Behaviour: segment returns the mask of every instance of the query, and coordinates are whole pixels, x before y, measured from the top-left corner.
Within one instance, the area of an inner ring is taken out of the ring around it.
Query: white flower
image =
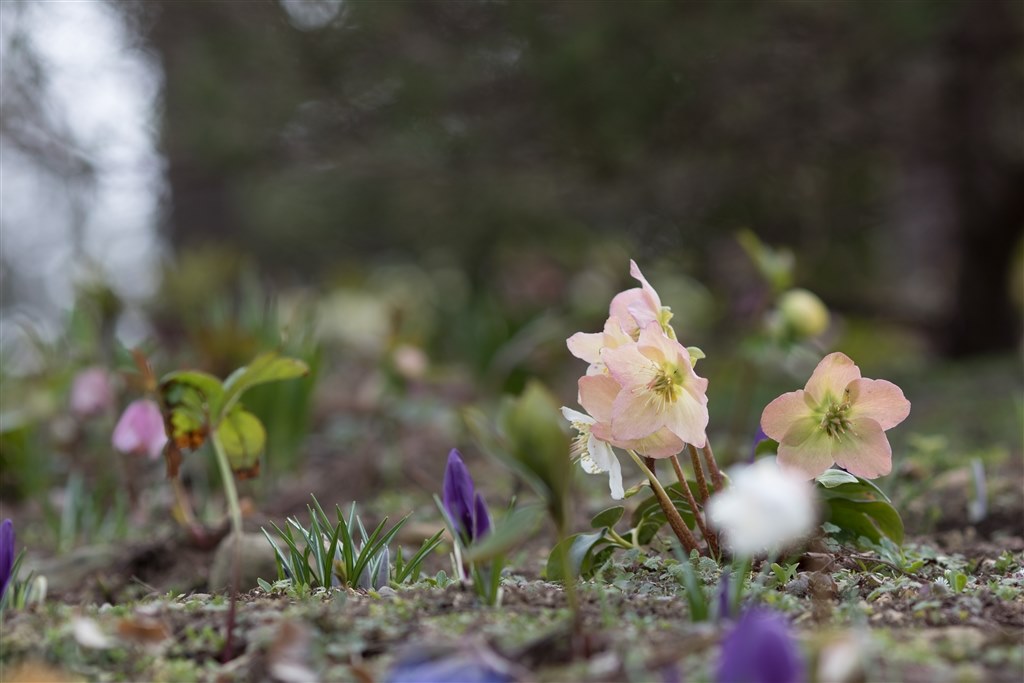
[[[572,444],[570,453],[573,458],[578,457],[581,466],[586,473],[593,474],[607,472],[609,476],[609,485],[612,498],[620,501],[624,496],[621,467],[609,443],[598,438],[593,434],[591,428],[597,422],[593,417],[563,406],[560,411],[578,433]]]
[[[763,458],[748,466],[733,469],[730,473],[731,484],[729,488],[708,500],[707,515],[712,525],[723,533],[726,545],[736,555],[751,556],[764,552],[773,553],[807,536],[815,527],[816,518],[813,486],[799,476],[779,467],[773,458]]]

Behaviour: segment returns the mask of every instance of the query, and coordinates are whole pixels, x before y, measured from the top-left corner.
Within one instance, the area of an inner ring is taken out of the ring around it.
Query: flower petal
[[[812,416],[812,409],[807,403],[808,394],[803,389],[783,394],[775,399],[766,406],[762,414],[760,424],[763,431],[768,437],[781,442],[789,429],[796,421]]]
[[[563,416],[569,423],[577,423],[591,425],[595,422],[594,418],[590,416],[567,407],[563,406],[561,410]]]
[[[624,492],[622,480],[621,466],[610,445],[592,434],[588,446],[593,462],[604,472],[608,472],[610,492],[613,499],[619,500],[624,497]]]
[[[888,474],[891,470],[891,448],[882,428],[878,422],[868,417],[851,420],[850,428],[833,444],[832,455],[835,463],[857,476],[869,479]]]
[[[623,388],[646,385],[656,378],[657,367],[651,360],[639,351],[637,344],[631,344],[613,349],[607,348],[602,351],[602,357],[611,375]]]
[[[587,333],[579,332],[574,334],[566,340],[567,347],[572,355],[591,364],[595,364],[601,362],[600,350],[605,346],[605,335],[603,332],[593,333]]]
[[[628,440],[639,439],[650,436],[660,428],[665,426],[663,415],[656,411],[652,405],[650,393],[645,385],[621,390],[613,404],[611,425],[614,438],[618,440]]]
[[[816,477],[830,467],[834,461],[832,451],[832,440],[819,426],[819,422],[812,417],[805,417],[794,422],[780,441],[777,457],[778,464],[787,470],[799,473],[809,480]]]
[[[620,385],[610,375],[590,375],[579,378],[578,383],[578,401],[596,422],[611,422],[613,401],[621,390]]]
[[[911,405],[900,388],[889,381],[861,378],[851,382],[848,387],[851,406],[851,418],[869,418],[877,422],[883,430],[887,430],[901,423],[909,414]]]
[[[841,400],[845,390],[849,383],[861,377],[860,369],[849,357],[839,351],[825,356],[815,369],[805,388],[808,393],[816,404],[823,404],[830,398],[834,400]]]
[[[622,446],[633,450],[642,455],[653,458],[668,458],[681,452],[685,446],[685,442],[667,428],[662,428],[650,436],[628,442],[629,446]]]
[[[667,406],[664,419],[667,428],[684,441],[693,445],[698,448],[703,448],[707,441],[705,431],[709,421],[709,415],[707,407],[707,395],[699,391],[699,386],[692,391],[689,384],[675,401]],[[706,387],[707,380],[702,385]]]

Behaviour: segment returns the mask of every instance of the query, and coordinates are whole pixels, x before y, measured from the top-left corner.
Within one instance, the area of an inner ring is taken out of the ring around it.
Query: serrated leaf
[[[242,479],[258,476],[261,456],[266,442],[266,431],[260,420],[253,414],[239,408],[224,417],[217,429],[217,437],[223,448],[233,471]]]
[[[563,581],[567,578],[579,577],[586,578],[591,572],[593,568],[593,552],[595,548],[604,538],[607,532],[605,528],[595,532],[575,534],[564,539],[552,549],[548,558],[545,575],[548,581]],[[563,552],[569,567],[568,574],[563,564]]]
[[[503,555],[524,541],[534,533],[542,520],[544,513],[544,508],[539,505],[531,505],[513,511],[484,538],[467,548],[463,556],[466,561],[472,563],[479,563],[486,562],[496,557]]]
[[[614,506],[600,512],[592,518],[591,523],[592,528],[596,529],[607,528],[612,528],[622,517],[624,513],[624,506]]]

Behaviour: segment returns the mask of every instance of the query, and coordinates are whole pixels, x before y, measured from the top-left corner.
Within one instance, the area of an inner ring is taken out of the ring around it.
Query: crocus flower
[[[154,459],[160,456],[167,441],[163,418],[157,404],[151,400],[141,399],[130,403],[121,416],[113,431],[112,440],[113,447],[124,453],[145,454]]]
[[[751,609],[747,610],[723,640],[716,680],[720,683],[799,683],[805,679],[805,667],[800,651],[791,634],[786,619],[781,615],[765,609]]]
[[[668,337],[657,322],[652,322],[641,330],[637,343],[601,351],[610,374],[622,388],[613,402],[611,418],[612,435],[617,439],[630,440],[648,437],[664,427],[685,442],[701,448],[706,444],[705,430],[709,419],[706,392],[708,381],[695,374],[688,350],[677,341]]]
[[[81,417],[87,417],[97,415],[107,411],[113,405],[114,395],[108,373],[105,369],[98,367],[92,367],[81,371],[74,378],[70,393],[70,407],[73,413]]]
[[[826,356],[817,366],[804,389],[784,394],[771,402],[763,411],[760,424],[767,435],[779,442],[778,461],[782,465],[800,472],[808,479],[818,476],[834,463],[860,477],[874,478],[891,472],[891,448],[884,432],[900,423],[910,414],[910,404],[899,387],[888,381],[862,378],[859,369],[849,357],[839,352]]]
[[[449,681],[463,683],[510,683],[518,679],[515,665],[484,646],[468,645],[455,649],[439,647],[414,646],[402,653],[384,679],[385,683],[435,683],[441,681]]]
[[[465,543],[471,543],[481,538],[490,531],[490,517],[483,498],[480,493],[475,491],[474,483],[457,449],[452,449],[449,454],[444,475],[442,495],[442,503],[456,531]]]
[[[10,519],[5,519],[0,526],[0,599],[2,599],[12,578],[11,574],[15,558],[15,551],[16,535],[14,530],[13,523]]]
[[[816,518],[813,488],[808,482],[788,470],[778,467],[773,458],[761,458],[751,465],[735,468],[730,473],[731,486],[710,498],[706,510],[708,519],[713,526],[722,532],[726,546],[736,555],[751,556],[764,552],[774,553],[806,536],[814,529]]]

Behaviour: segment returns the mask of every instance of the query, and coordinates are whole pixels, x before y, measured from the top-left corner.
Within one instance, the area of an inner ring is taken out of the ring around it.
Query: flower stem
[[[666,491],[652,471],[646,467],[641,457],[633,450],[627,450],[630,455],[648,478],[659,502],[673,531],[688,554],[697,548],[697,542],[676,509]]]
[[[711,477],[714,489],[720,492],[724,487],[724,480],[713,453],[709,439],[706,439],[706,443],[702,450],[705,462],[707,464]]]
[[[693,512],[695,521],[708,545],[709,550],[713,556],[717,557],[719,554],[717,539],[713,532],[711,532],[705,523],[701,509],[698,505],[691,490],[681,466],[680,462],[676,456],[672,456],[670,459],[682,489]]]
[[[211,438],[223,484],[231,519],[233,532],[240,537],[242,530],[242,516],[233,472],[217,433],[214,431]]]
[[[634,543],[632,543],[617,533],[613,529],[609,528],[607,530],[607,537],[622,548],[627,549],[632,549],[638,546]]]
[[[686,444],[690,454],[692,466],[694,471],[700,494],[700,504],[705,504],[709,497],[709,491],[704,473],[697,450],[692,444]]]

